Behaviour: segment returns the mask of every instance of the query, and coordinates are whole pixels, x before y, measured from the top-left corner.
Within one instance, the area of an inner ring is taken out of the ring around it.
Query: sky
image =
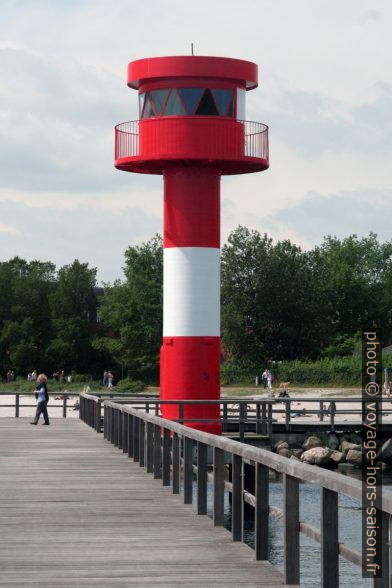
[[[288,239],[306,249],[322,243],[325,234],[343,238],[354,233],[361,237],[375,231],[381,241],[392,239],[392,4],[386,0],[336,0],[313,2],[309,0],[200,0],[193,2],[148,0],[0,0],[0,262],[16,257],[54,262],[58,268],[77,259],[97,268],[99,283],[123,279],[124,252],[128,246],[146,242],[156,233],[162,233],[163,178],[121,172],[114,169],[114,124],[138,118],[137,93],[126,86],[127,63],[138,58],[170,55],[188,55],[193,41],[195,54],[232,57],[256,62],[259,67],[259,87],[247,94],[246,119],[262,122],[270,126],[270,169],[262,173],[222,178],[222,245],[239,223],[278,239]]]

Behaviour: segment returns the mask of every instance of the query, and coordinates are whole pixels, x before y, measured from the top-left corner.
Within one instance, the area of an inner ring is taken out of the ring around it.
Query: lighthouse
[[[162,175],[164,187],[163,270],[163,334],[160,358],[160,400],[220,400],[220,176],[257,172],[268,168],[268,127],[262,123],[246,121],[245,109],[246,92],[258,86],[258,66],[251,62],[229,58],[192,55],[141,59],[128,64],[128,86],[138,91],[140,119],[115,126],[115,167],[120,170],[137,173]],[[188,426],[216,434],[221,432],[219,402],[207,404],[185,405],[183,416]],[[162,415],[169,419],[179,419],[179,406],[175,404],[162,405]]]

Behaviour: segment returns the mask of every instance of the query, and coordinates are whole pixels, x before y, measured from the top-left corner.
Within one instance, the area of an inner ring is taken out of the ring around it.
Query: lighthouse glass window
[[[199,116],[217,116],[234,117],[234,92],[230,89],[221,89],[199,88],[189,87],[191,88],[176,88],[155,90],[139,95],[140,105],[140,118],[149,118],[159,116],[190,116],[194,115]]]

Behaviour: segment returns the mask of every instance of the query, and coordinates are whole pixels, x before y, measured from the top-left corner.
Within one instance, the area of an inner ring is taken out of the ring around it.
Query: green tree
[[[222,251],[222,337],[224,345],[235,358],[256,361],[292,359],[298,357],[317,357],[319,345],[317,311],[313,295],[314,281],[309,257],[288,240],[279,242],[275,246],[267,235],[239,226],[230,236]]]
[[[46,361],[46,348],[52,335],[49,305],[48,299],[54,287],[54,279],[55,265],[49,262],[33,261],[29,263],[17,257],[7,262],[0,263],[0,356],[4,370],[12,368],[19,374],[24,376],[27,371],[44,365]]]
[[[392,283],[392,242],[379,243],[375,234],[371,232],[368,237],[359,238],[354,234],[342,240],[329,236],[325,238],[322,245],[315,248],[311,255],[318,286],[319,311],[325,318],[325,344],[332,348],[341,347],[343,341],[350,342],[350,337],[355,347],[355,341],[362,329],[371,326],[383,327],[386,338],[391,331],[392,292],[390,287]]]
[[[162,238],[157,235],[140,246],[129,247],[125,253],[124,282],[117,281],[111,286],[106,286],[99,312],[103,322],[104,328],[111,336],[102,337],[94,342],[97,349],[106,349],[111,354],[119,370],[126,370],[131,378],[150,382],[157,381],[158,377],[159,353],[162,335],[162,291],[163,261]]]
[[[89,320],[90,313],[94,310],[95,304],[94,289],[96,282],[96,268],[88,268],[88,264],[76,260],[71,264],[63,267],[58,271],[56,287],[50,298],[50,304],[52,321],[53,337],[47,349],[48,359],[53,367],[58,369],[73,370],[81,372],[90,372],[97,370],[97,354],[92,344],[93,340],[96,335]]]

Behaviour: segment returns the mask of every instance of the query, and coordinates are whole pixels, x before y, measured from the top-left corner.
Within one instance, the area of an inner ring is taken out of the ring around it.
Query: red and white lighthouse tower
[[[164,175],[164,288],[163,339],[161,351],[161,400],[220,400],[220,176],[261,171],[268,168],[268,129],[264,124],[245,121],[245,92],[256,88],[258,81],[257,65],[243,60],[201,56],[178,56],[141,59],[128,64],[128,85],[139,92],[139,120],[120,124],[115,128],[115,167],[130,172]],[[206,419],[219,419],[218,404],[185,406],[184,417],[188,425],[209,432],[220,433],[220,424],[206,423]],[[178,405],[167,405],[161,410],[165,418],[179,418]]]

